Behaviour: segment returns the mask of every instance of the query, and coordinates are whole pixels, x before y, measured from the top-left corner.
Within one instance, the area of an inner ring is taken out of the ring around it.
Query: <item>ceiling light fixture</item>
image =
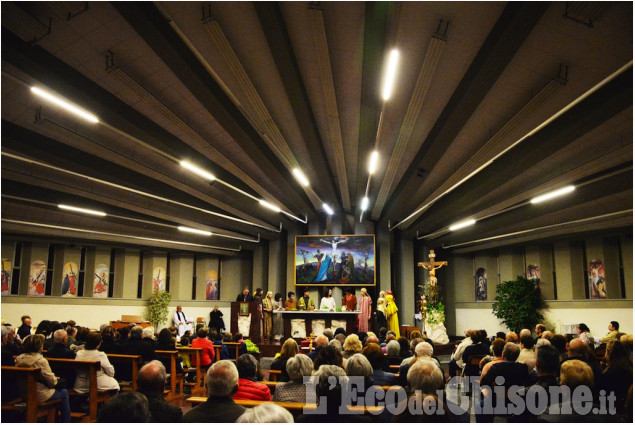
[[[452,225],[449,228],[450,231],[455,231],[475,224],[476,220],[473,219],[469,219]]]
[[[368,171],[370,175],[374,174],[377,169],[379,155],[378,151],[374,150],[371,154],[368,165]]]
[[[294,176],[303,187],[307,187],[309,186],[309,182],[308,180],[302,171],[298,168],[294,168],[293,171]]]
[[[94,123],[99,123],[98,118],[94,115],[63,99],[57,96],[39,88],[35,87],[30,87],[31,92],[44,99],[82,118],[87,121]]]
[[[268,202],[263,200],[259,200],[260,205],[279,213],[281,212],[281,209],[278,207]]]
[[[362,200],[361,208],[362,212],[367,210],[369,203],[369,199],[368,197],[364,197]]]
[[[212,236],[212,232],[202,230],[188,227],[184,226],[178,226],[178,230],[184,232],[198,234],[206,236]]]
[[[206,179],[210,181],[214,181],[216,178],[214,175],[207,171],[201,168],[186,160],[179,161],[181,166]]]
[[[322,204],[323,208],[328,215],[333,215],[334,213],[333,209],[328,205],[325,203]]]
[[[576,186],[570,185],[533,198],[529,201],[533,204],[539,203],[573,192]]]
[[[388,101],[391,96],[396,76],[398,57],[399,59],[399,51],[396,49],[392,49],[389,55],[387,67],[382,90],[382,97],[384,101]]]
[[[62,204],[58,204],[58,208],[65,210],[93,215],[99,216],[103,217],[107,215],[105,212],[95,210],[76,207],[71,206]]]

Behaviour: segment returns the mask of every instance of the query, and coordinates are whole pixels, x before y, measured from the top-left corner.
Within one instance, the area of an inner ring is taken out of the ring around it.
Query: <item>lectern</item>
[[[231,302],[231,310],[230,327],[232,334],[236,334],[239,330],[238,321],[239,323],[239,317],[250,317],[249,328],[249,335],[243,335],[243,337],[248,337],[253,343],[262,343],[262,337],[261,330],[262,320],[261,313],[259,308],[259,304],[255,302]]]

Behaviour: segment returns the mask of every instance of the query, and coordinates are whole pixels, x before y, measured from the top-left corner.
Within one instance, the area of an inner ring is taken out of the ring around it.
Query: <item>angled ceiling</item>
[[[260,241],[278,238],[283,228],[308,229],[306,222],[329,223],[324,204],[332,208],[345,233],[353,233],[360,222],[425,241],[428,246],[462,252],[632,229],[633,112],[632,107],[632,3],[628,2],[143,2],[2,2],[2,231],[4,235],[34,235],[230,255],[255,248]],[[85,121],[31,92],[33,86],[55,93],[98,117],[99,123]],[[386,56],[393,47],[400,51],[397,76],[392,95],[387,101],[380,96]],[[576,191],[551,203],[532,205],[528,199],[566,185],[576,185]],[[106,211],[107,217],[92,217],[57,209],[59,203]],[[212,182],[181,167],[180,161],[188,160],[216,176]],[[370,177],[366,165],[373,149],[380,153],[377,171]],[[450,233],[449,225],[472,217],[476,225]],[[214,237],[178,232],[178,225],[211,231]],[[305,188],[294,178],[294,168],[302,169],[311,185]],[[260,199],[278,207],[282,213],[264,207]],[[362,213],[362,197],[368,196],[369,207]]]

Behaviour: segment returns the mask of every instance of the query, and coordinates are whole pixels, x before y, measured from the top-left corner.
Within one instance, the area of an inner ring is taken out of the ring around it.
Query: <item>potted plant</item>
[[[168,317],[168,306],[172,298],[172,294],[166,291],[155,290],[149,298],[146,313],[146,320],[152,323],[155,329],[158,329],[159,325],[166,322]]]
[[[538,311],[544,308],[544,302],[540,295],[540,291],[537,284],[538,281],[528,279],[523,276],[517,276],[516,280],[503,282],[497,286],[495,301],[493,305],[493,313],[498,318],[510,329],[515,332],[519,332],[522,329],[533,329],[537,323],[540,323],[545,317]]]

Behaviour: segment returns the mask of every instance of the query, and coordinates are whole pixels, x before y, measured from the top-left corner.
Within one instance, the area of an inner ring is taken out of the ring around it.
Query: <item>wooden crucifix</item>
[[[430,260],[429,262],[419,262],[417,265],[429,271],[429,274],[432,281],[436,284],[436,279],[435,270],[448,265],[447,261],[435,261],[435,255],[434,250],[430,250],[429,256]]]

